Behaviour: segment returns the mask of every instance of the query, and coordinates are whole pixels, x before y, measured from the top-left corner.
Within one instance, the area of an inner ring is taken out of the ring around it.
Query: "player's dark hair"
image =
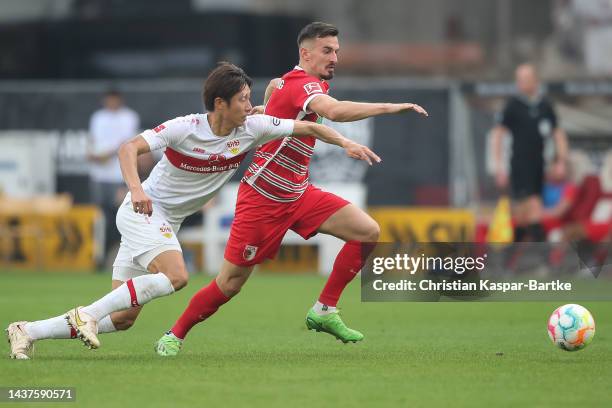
[[[299,48],[302,45],[303,41],[311,39],[320,38],[324,38],[330,36],[338,36],[339,30],[334,26],[330,24],[321,22],[313,22],[303,27],[298,35],[297,40],[297,44]]]
[[[214,111],[214,102],[217,97],[221,98],[229,104],[232,97],[243,89],[245,85],[252,86],[252,80],[242,69],[228,62],[220,62],[216,68],[211,72],[204,83],[203,96],[204,105],[208,111]]]

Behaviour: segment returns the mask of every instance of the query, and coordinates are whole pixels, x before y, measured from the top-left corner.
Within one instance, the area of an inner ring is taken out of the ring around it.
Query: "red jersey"
[[[308,166],[313,153],[316,139],[312,136],[298,138],[290,137],[269,142],[258,147],[253,159],[242,180],[250,185],[258,192],[269,199],[279,202],[290,202],[298,200],[309,185],[309,177]],[[265,108],[265,114],[283,119],[305,120],[315,122],[319,119],[317,114],[310,111],[307,107],[311,100],[320,95],[328,93],[329,84],[316,77],[308,75],[304,70],[296,66],[293,70],[284,75],[280,84],[273,92]]]

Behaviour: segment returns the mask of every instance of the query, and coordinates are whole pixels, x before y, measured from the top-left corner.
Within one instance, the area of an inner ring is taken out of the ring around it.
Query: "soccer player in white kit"
[[[45,320],[32,322],[21,321],[10,324],[6,331],[11,348],[10,357],[17,359],[31,359],[34,341],[52,338],[79,338],[91,349],[101,346],[97,334],[129,329],[133,325],[143,305],[155,298],[169,295],[187,285],[188,275],[176,235],[183,220],[198,210],[228,182],[250,149],[274,139],[290,136],[314,136],[322,141],[343,147],[349,157],[364,160],[370,164],[381,160],[366,147],[350,141],[329,127],[311,122],[287,120],[264,115],[248,115],[252,109],[250,98],[251,79],[239,67],[223,62],[210,73],[205,83],[203,97],[208,114],[194,114],[176,118],[144,132],[121,146],[119,156],[123,177],[130,191],[117,212],[117,225],[122,235],[121,246],[113,267],[112,291],[100,299],[87,306],[77,307],[62,315]],[[137,155],[166,147],[164,156],[144,183],[140,183],[136,163]]]

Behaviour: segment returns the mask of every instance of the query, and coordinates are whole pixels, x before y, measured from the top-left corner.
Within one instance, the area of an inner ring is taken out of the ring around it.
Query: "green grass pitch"
[[[30,404],[34,406],[133,407],[199,406],[208,407],[343,407],[347,406],[474,407],[506,407],[612,406],[610,387],[612,376],[612,302],[583,302],[596,318],[597,332],[593,343],[583,351],[568,353],[552,346],[546,332],[547,317],[559,305],[547,302],[519,303],[360,303],[358,282],[354,282],[344,294],[341,304],[345,321],[367,335],[363,343],[344,345],[328,335],[306,331],[303,318],[325,282],[318,276],[283,276],[260,274],[253,276],[240,295],[204,324],[194,327],[179,358],[163,359],[153,353],[153,342],[168,329],[189,300],[190,296],[210,279],[195,275],[187,288],[177,294],[148,303],[131,331],[101,335],[102,347],[92,352],[74,340],[48,340],[37,343],[34,361],[8,360],[8,344],[0,361],[0,386],[76,386],[77,403]],[[0,277],[0,323],[5,326],[13,320],[35,320],[61,314],[73,305],[86,304],[106,293],[110,285],[110,275],[22,274],[1,272]],[[24,404],[0,404],[4,406],[28,406]]]

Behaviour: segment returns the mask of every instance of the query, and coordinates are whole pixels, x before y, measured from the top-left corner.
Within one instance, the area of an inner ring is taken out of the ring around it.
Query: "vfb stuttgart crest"
[[[238,154],[240,150],[239,148],[240,146],[240,141],[238,140],[231,140],[227,142],[226,145],[229,151],[233,154]]]
[[[166,224],[165,223],[159,228],[161,233],[165,238],[170,239],[172,236],[172,228]]]
[[[249,261],[253,260],[256,255],[258,248],[257,246],[247,245],[246,245],[244,250],[243,253],[243,257],[245,261]]]

